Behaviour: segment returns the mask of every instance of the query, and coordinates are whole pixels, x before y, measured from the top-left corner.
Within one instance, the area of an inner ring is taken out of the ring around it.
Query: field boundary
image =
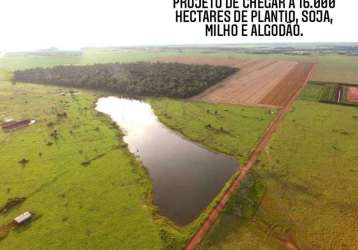
[[[255,164],[258,158],[264,149],[265,149],[273,135],[281,123],[284,119],[286,115],[291,109],[294,102],[299,96],[311,77],[315,68],[315,64],[311,64],[311,69],[304,82],[304,83],[296,92],[291,98],[287,105],[280,110],[276,118],[272,122],[250,155],[248,160],[244,166],[239,170],[238,175],[231,183],[222,196],[214,208],[210,212],[206,220],[202,224],[201,226],[189,241],[185,247],[185,250],[192,250],[199,245],[219,217],[220,214],[231,197],[240,186],[242,182],[250,172],[252,168]]]

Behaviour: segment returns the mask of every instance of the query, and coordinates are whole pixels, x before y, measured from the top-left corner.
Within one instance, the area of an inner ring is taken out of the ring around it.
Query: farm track
[[[303,84],[296,88],[294,93],[290,96],[288,101],[285,106],[281,109],[279,113],[275,119],[262,137],[257,145],[254,149],[245,165],[240,169],[237,177],[231,184],[222,196],[220,200],[214,208],[212,209],[207,218],[185,247],[186,250],[190,250],[195,249],[195,247],[199,245],[209,231],[212,226],[216,221],[219,217],[220,214],[231,197],[240,186],[242,182],[247,176],[250,172],[252,168],[255,164],[258,158],[268,144],[274,133],[278,128],[281,123],[284,119],[286,115],[291,109],[294,102],[298,97],[310,78],[313,72],[314,68],[314,64],[307,64],[301,68],[294,72],[299,75],[299,72],[306,72],[306,70],[309,70],[304,79]]]

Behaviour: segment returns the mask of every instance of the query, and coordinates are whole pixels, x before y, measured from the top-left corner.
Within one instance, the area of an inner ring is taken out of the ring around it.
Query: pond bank
[[[237,170],[239,165],[237,161],[232,158],[221,153],[214,153],[192,142],[173,132],[160,123],[149,104],[140,101],[123,98],[111,97],[105,97],[98,100],[96,110],[110,116],[126,134],[123,139],[128,145],[129,149],[142,163],[146,167],[153,182],[153,202],[158,208],[160,214],[169,218],[178,225],[183,226],[190,223],[200,216],[200,215],[220,192],[226,183]]]

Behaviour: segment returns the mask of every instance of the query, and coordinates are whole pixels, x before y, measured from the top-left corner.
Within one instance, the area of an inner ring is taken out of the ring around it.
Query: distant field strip
[[[353,85],[341,83],[335,83],[311,82],[304,90],[300,98],[302,100],[307,101],[320,102],[324,103],[345,105],[352,106],[358,106],[358,88]]]
[[[348,87],[348,92],[347,97],[348,101],[353,102],[358,102],[358,88],[350,87],[349,89]]]
[[[303,85],[305,80],[312,69],[313,64],[307,63],[300,63],[292,61],[260,60],[245,60],[230,58],[190,57],[171,57],[161,59],[161,61],[170,62],[175,62],[195,64],[223,65],[241,68],[238,73],[226,79],[220,83],[208,89],[204,92],[192,98],[213,103],[222,103],[267,106],[273,106],[282,107],[286,105],[289,101]]]

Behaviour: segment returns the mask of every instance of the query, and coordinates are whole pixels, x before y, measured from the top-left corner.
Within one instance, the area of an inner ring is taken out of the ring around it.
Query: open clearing
[[[225,65],[233,67],[237,67],[241,70],[236,74],[226,79],[217,85],[212,87],[192,99],[215,103],[221,103],[270,106],[282,107],[287,105],[289,101],[303,86],[310,74],[313,68],[313,64],[288,61],[262,60],[244,60],[229,58],[197,57],[184,57],[173,57],[160,59],[161,61],[170,62],[176,62],[194,64]]]

